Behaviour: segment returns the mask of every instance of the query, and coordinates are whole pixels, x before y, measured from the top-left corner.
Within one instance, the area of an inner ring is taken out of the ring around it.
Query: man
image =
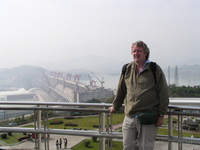
[[[133,56],[134,61],[123,67],[122,73],[119,82],[116,96],[113,102],[113,106],[109,108],[111,114],[112,113],[119,109],[124,102],[125,107],[124,112],[125,112],[125,116],[122,129],[123,131],[123,150],[153,150],[158,128],[160,126],[163,124],[163,119],[168,107],[169,99],[168,94],[168,90],[165,77],[163,72],[160,67],[156,63],[153,71],[152,66],[152,62],[149,61],[149,57],[150,51],[146,44],[142,41],[137,41],[132,44],[132,49],[131,53]]]

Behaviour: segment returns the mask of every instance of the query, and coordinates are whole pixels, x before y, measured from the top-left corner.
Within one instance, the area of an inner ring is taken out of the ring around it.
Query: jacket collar
[[[143,70],[144,72],[145,67],[146,69],[147,64],[151,63],[151,61],[147,60],[143,66],[142,72]],[[132,64],[134,69],[136,69],[136,64],[135,61],[131,62],[131,64]],[[148,68],[149,68],[149,67],[148,66]]]

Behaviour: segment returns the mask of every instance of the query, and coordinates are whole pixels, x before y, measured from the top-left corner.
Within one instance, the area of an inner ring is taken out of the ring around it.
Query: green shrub
[[[85,147],[89,147],[90,143],[90,141],[85,141],[84,143]]]
[[[12,136],[12,132],[8,132],[8,135],[11,136]]]
[[[2,139],[7,139],[7,134],[6,133],[2,133],[1,135]]]
[[[98,137],[94,136],[93,135],[92,139],[95,143],[96,142]]]
[[[66,123],[65,126],[78,126],[78,124],[70,123]]]
[[[93,127],[98,128],[101,126],[99,125],[93,125]]]
[[[56,125],[63,124],[63,121],[56,120],[51,122],[50,121],[50,125]]]

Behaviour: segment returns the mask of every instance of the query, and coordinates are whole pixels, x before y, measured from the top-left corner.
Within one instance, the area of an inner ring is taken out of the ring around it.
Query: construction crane
[[[93,72],[91,72],[97,79],[101,84],[101,88],[103,88],[103,84],[105,83],[103,80],[103,76],[101,81]]]
[[[90,85],[93,85],[90,75],[88,74],[89,79],[90,83]]]

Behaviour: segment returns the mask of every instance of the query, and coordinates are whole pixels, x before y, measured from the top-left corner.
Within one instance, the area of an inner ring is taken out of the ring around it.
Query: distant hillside
[[[44,68],[31,66],[20,66],[10,69],[0,69],[0,88],[1,90],[11,88],[22,88],[29,89],[35,87],[36,87],[37,82],[40,77],[42,77],[46,70]]]

